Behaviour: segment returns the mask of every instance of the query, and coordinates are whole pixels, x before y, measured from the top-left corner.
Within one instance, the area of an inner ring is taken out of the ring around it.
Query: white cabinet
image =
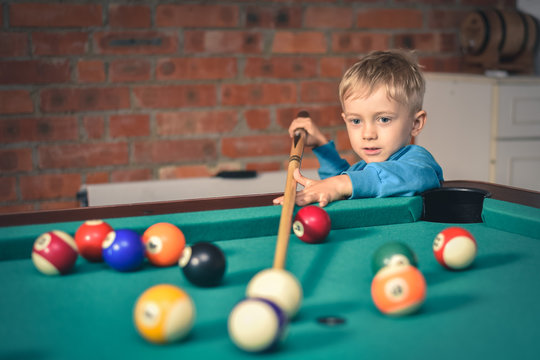
[[[427,73],[424,107],[429,115],[424,130],[415,140],[417,144],[426,147],[435,157],[443,168],[445,180],[477,180],[527,188],[540,191],[540,77],[515,77],[495,78],[478,75],[463,75]]]

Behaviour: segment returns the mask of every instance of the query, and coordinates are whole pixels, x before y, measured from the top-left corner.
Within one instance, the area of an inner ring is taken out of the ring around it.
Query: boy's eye
[[[390,118],[386,117],[382,117],[378,119],[380,120],[379,121],[384,124],[388,123],[392,120]]]
[[[350,120],[352,124],[357,125],[361,123],[361,120],[359,119],[352,119]]]

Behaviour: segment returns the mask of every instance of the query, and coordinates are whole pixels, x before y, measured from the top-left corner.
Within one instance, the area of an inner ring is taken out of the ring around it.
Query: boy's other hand
[[[307,134],[305,145],[311,147],[316,147],[321,146],[329,142],[320,130],[310,117],[298,117],[294,119],[289,128],[289,133],[291,137],[295,137],[295,132],[299,129],[304,129]]]

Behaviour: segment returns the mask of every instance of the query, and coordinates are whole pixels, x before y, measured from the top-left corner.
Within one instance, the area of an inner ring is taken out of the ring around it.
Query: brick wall
[[[515,9],[515,0],[407,0],[203,1],[0,1],[0,212],[77,207],[76,192],[84,184],[200,176],[210,176],[220,170],[247,169],[266,171],[283,169],[291,145],[285,129],[298,110],[307,109],[344,153],[353,158],[342,124],[336,86],[344,70],[360,56],[372,50],[398,47],[416,49],[427,71],[457,72],[461,70],[458,36],[459,22],[468,11],[493,5]],[[303,167],[317,167],[312,154],[307,150]]]

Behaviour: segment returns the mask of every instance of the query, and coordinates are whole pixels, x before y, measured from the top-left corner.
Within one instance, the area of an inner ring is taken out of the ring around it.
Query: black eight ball
[[[188,281],[195,285],[205,287],[217,286],[221,281],[224,275],[226,268],[226,259],[221,249],[217,246],[208,242],[200,242],[190,246],[186,246],[179,261],[179,265],[184,275]]]

